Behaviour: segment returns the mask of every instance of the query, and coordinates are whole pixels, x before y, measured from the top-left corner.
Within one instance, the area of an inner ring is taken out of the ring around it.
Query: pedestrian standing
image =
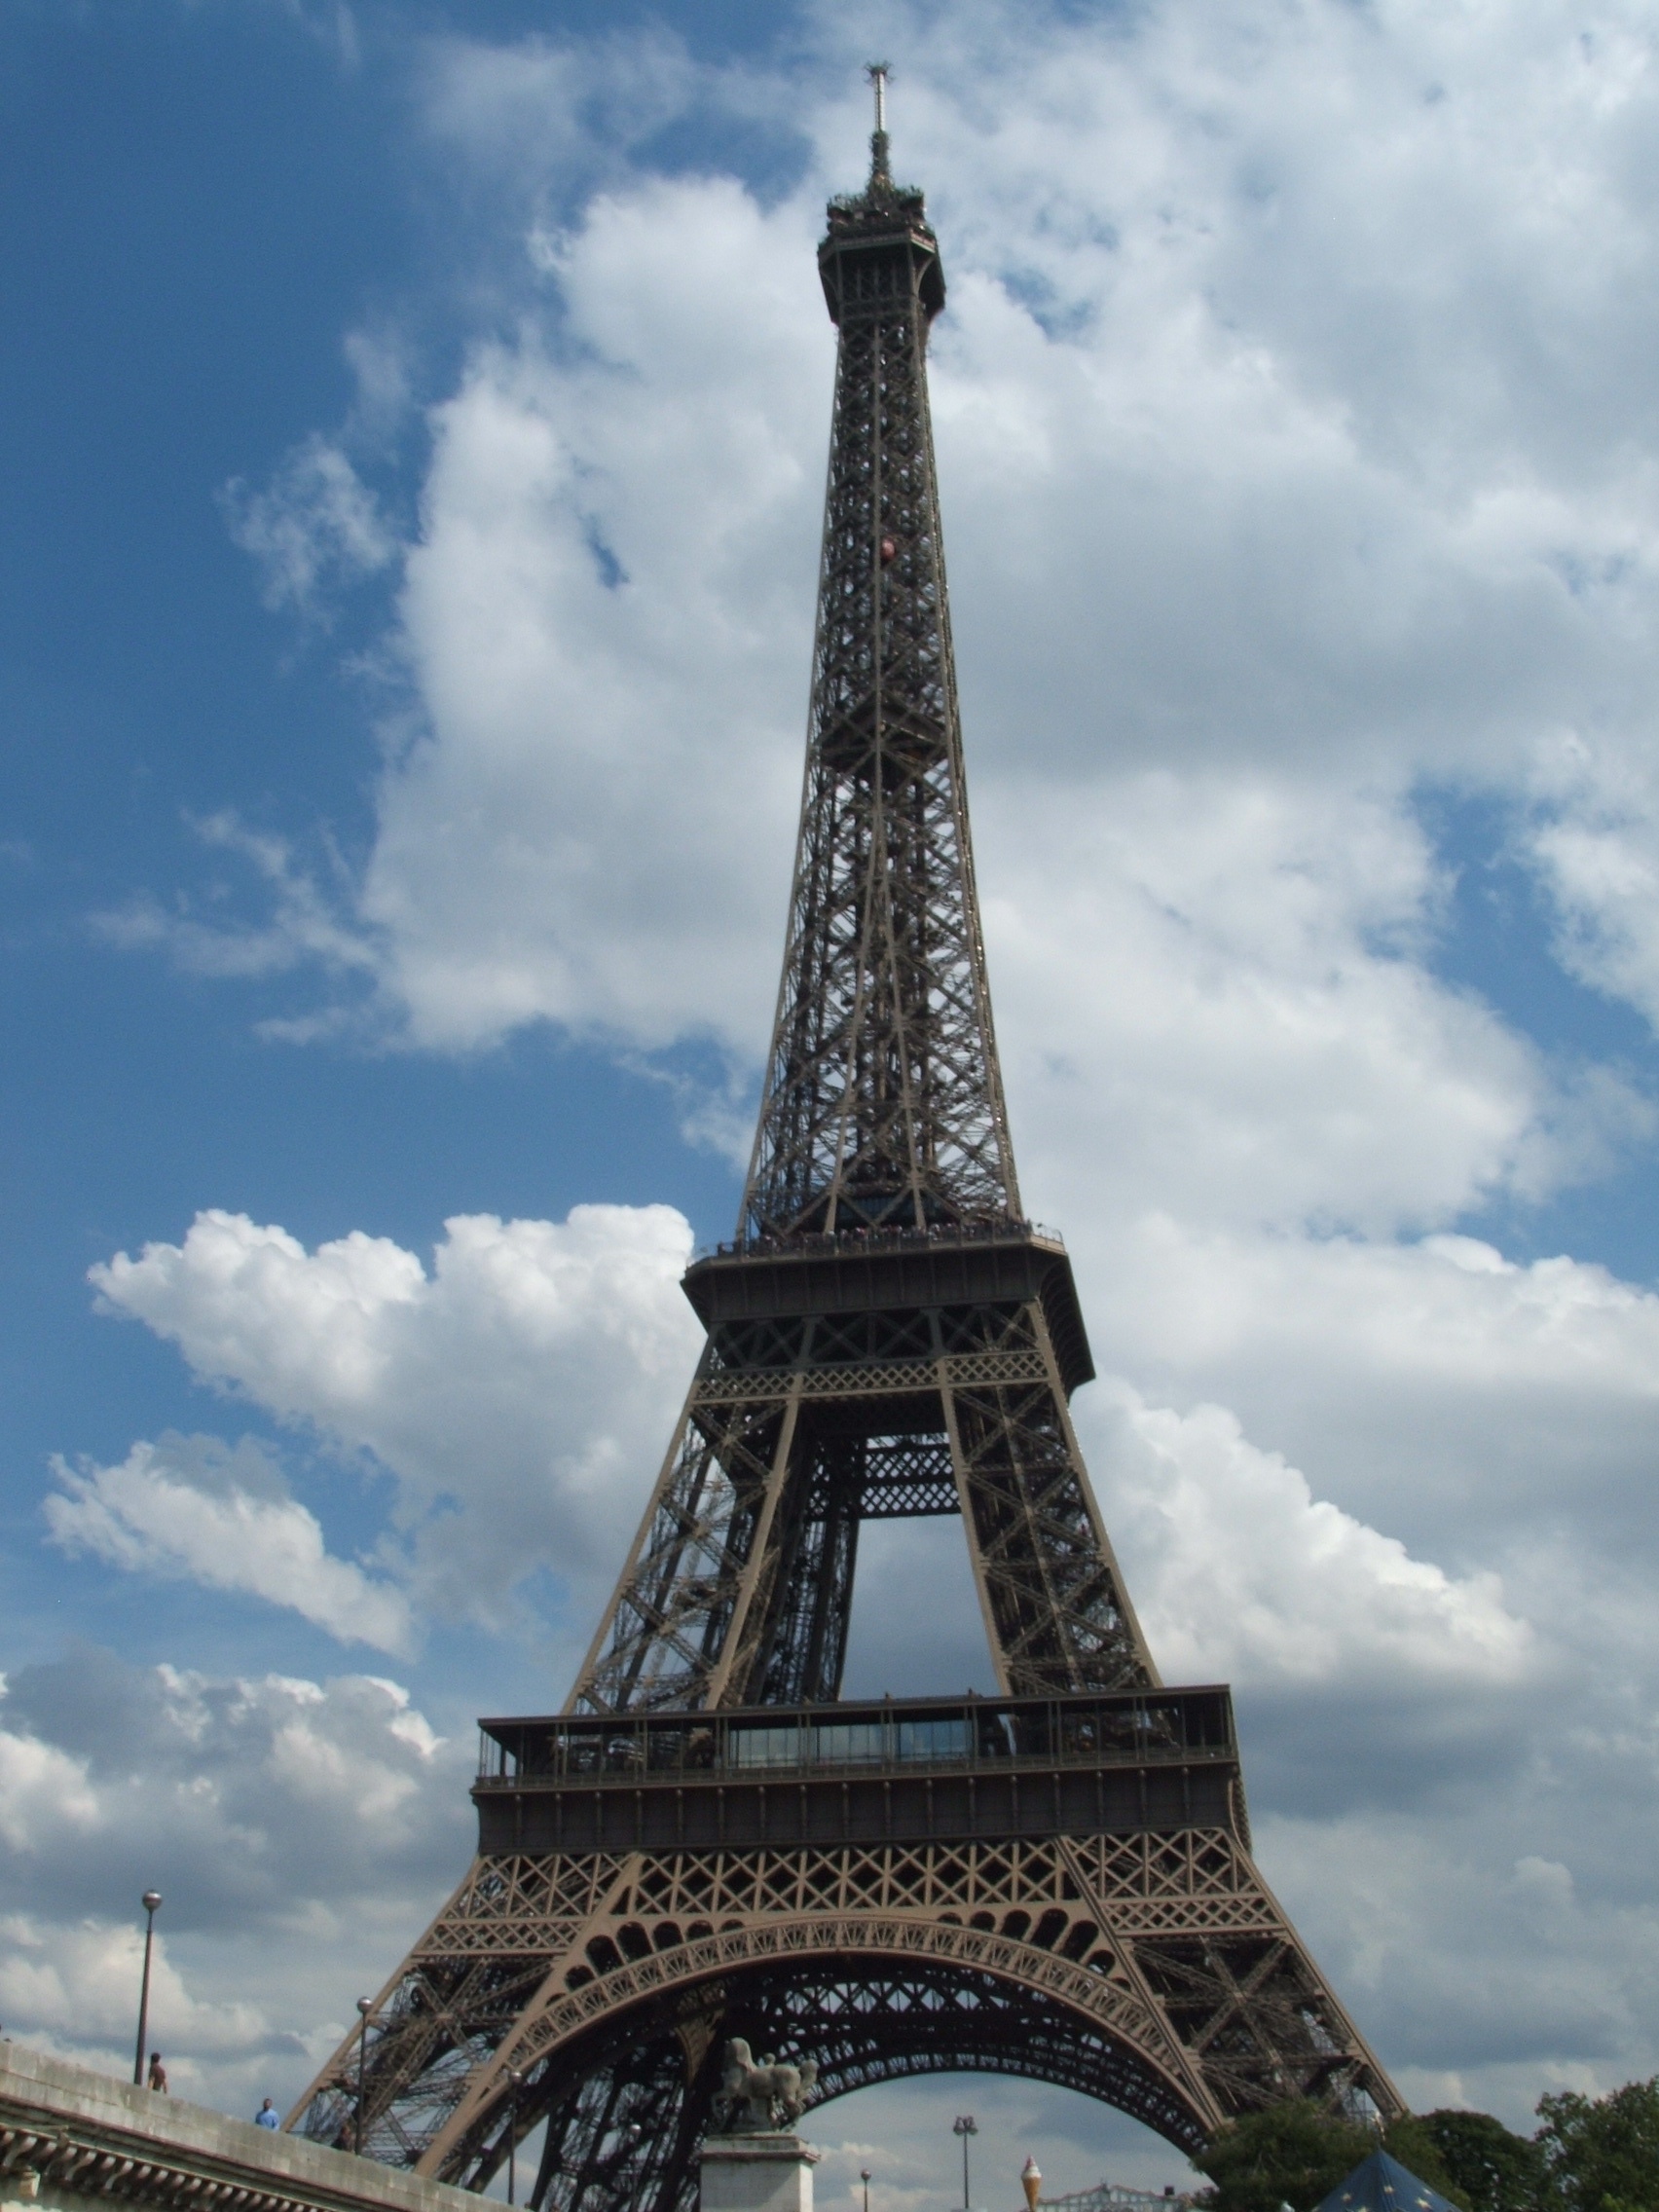
[[[280,2123],[279,2117],[273,2100],[268,2096],[264,2101],[261,2109],[256,2116],[255,2124],[271,2130],[278,2130]]]
[[[169,2094],[167,2075],[160,2051],[152,2051],[150,2058],[147,2082],[147,2085],[150,2090],[165,2094]]]

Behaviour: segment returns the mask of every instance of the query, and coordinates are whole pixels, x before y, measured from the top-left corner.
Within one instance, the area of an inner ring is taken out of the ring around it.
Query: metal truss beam
[[[483,2187],[505,2153],[505,2130],[515,2112],[521,2137],[547,2117],[553,2124],[542,2183],[559,2212],[576,2212],[613,2158],[630,2167],[630,2202],[678,2203],[714,2085],[707,2058],[717,2039],[755,2027],[769,2049],[818,2057],[822,2096],[907,2073],[966,2068],[1033,2073],[1101,2094],[1190,2150],[1224,2117],[1287,2094],[1401,2110],[1385,2076],[1303,1948],[1235,1832],[1226,1827],[1106,1836],[701,1853],[598,1853],[481,1859],[376,2009],[367,2050],[365,2118],[372,2146],[439,2178]],[[349,2039],[312,2095],[305,2131],[338,2141],[354,2121],[355,2042]]]

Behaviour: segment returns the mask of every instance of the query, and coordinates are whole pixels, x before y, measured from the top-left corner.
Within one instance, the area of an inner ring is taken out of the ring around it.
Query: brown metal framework
[[[461,1887],[289,2119],[311,2135],[482,2189],[517,2139],[547,2123],[533,2203],[565,2212],[677,2212],[687,2206],[724,2039],[817,2062],[819,2100],[892,2076],[965,2068],[1028,2074],[1100,2096],[1191,2149],[1225,2117],[1295,2093],[1392,2115],[1401,2102],[1254,1867],[1227,1692],[1162,1689],[1127,1599],[1071,1427],[1069,1396],[1093,1371],[1064,1245],[1021,1216],[992,1025],[969,832],[925,376],[926,336],[945,290],[920,194],[893,186],[879,111],[869,186],[831,206],[819,263],[839,344],[806,776],[783,975],[759,1124],[736,1236],[685,1275],[708,1340],[655,1491],[563,1716],[487,1723],[478,1859]],[[861,1522],[943,1512],[961,1514],[1000,1694],[964,1703],[838,1704]]]

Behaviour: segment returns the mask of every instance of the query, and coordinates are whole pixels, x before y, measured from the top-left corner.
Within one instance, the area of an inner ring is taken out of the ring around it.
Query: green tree
[[[1634,2083],[1596,2100],[1571,2091],[1546,2095],[1535,2108],[1542,2122],[1536,2140],[1544,2164],[1547,2200],[1562,2212],[1659,2212],[1659,2079]]]
[[[1414,2119],[1406,2124],[1432,2144],[1447,2182],[1438,2181],[1434,2173],[1418,2164],[1403,2148],[1394,2155],[1446,2194],[1448,2181],[1476,2212],[1537,2212],[1545,2195],[1544,2159],[1535,2140],[1515,2134],[1491,2115],[1473,2111],[1443,2109]],[[1395,2149],[1390,2129],[1389,2149]]]
[[[1382,2137],[1382,2146],[1396,2160],[1463,2212],[1498,2212],[1498,2207],[1478,2206],[1460,2174],[1453,2170],[1441,2149],[1439,2138],[1424,2117],[1407,2115],[1387,2124]],[[1534,2212],[1535,2196],[1517,2212]]]
[[[1296,2212],[1309,2212],[1365,2157],[1378,2148],[1378,2137],[1368,2126],[1344,2119],[1308,2100],[1290,2100],[1241,2117],[1214,2131],[1195,2163],[1214,2186],[1207,2194],[1215,2212],[1276,2212],[1286,2203]]]

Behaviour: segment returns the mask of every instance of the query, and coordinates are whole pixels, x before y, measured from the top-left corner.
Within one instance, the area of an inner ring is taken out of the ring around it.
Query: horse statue
[[[756,2063],[745,2039],[733,2038],[725,2044],[720,2092],[716,2101],[728,2133],[762,2132],[791,2127],[805,2110],[817,2081],[817,2062],[778,2063],[769,2054]]]

